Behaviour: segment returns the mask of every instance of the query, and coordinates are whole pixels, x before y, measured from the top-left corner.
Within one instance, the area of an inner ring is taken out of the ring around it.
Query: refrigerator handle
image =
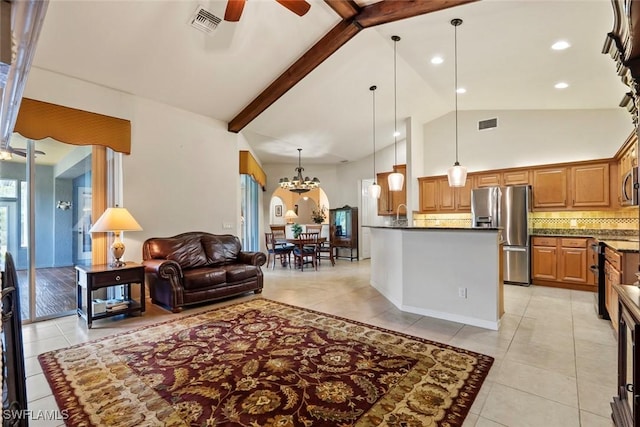
[[[528,250],[524,247],[512,247],[504,246],[504,251],[524,252],[525,252]]]

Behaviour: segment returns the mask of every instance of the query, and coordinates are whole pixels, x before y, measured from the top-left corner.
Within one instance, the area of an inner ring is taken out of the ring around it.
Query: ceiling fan
[[[225,21],[236,22],[240,19],[246,0],[227,0],[227,5],[224,18]],[[275,0],[283,6],[299,16],[302,16],[306,14],[310,8],[310,4],[305,0]]]
[[[8,146],[8,147],[0,149],[0,160],[7,160],[11,159],[14,154],[22,157],[26,157],[27,153],[26,149],[20,148],[15,148]],[[38,150],[34,150],[35,155],[45,155],[46,153],[42,151]]]

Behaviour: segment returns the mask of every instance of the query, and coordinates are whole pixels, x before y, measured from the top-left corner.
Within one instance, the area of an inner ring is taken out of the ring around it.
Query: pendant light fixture
[[[297,175],[290,179],[286,177],[279,179],[279,186],[282,188],[298,194],[304,193],[319,187],[320,183],[319,179],[315,177],[311,180],[307,175],[304,179],[302,173],[304,169],[301,165],[301,154],[302,148],[297,148],[299,159],[297,168],[295,168]]]
[[[369,88],[372,94],[373,104],[373,121],[372,119],[373,127],[373,133],[372,131],[373,139],[373,184],[370,185],[368,191],[369,194],[372,198],[379,199],[381,194],[381,186],[377,184],[376,179],[376,163],[375,159],[376,153],[376,148],[375,141],[376,137],[375,128],[375,91],[378,87],[374,85]]]
[[[454,76],[455,110],[455,162],[453,166],[449,168],[447,173],[449,185],[451,187],[464,187],[466,183],[467,169],[466,167],[460,165],[458,158],[458,87],[457,56],[457,27],[463,23],[462,19],[456,18],[451,20],[451,23],[454,27]]]
[[[397,137],[399,134],[397,128],[397,42],[401,40],[400,36],[395,35],[390,38],[394,41],[394,147],[395,159],[394,168],[397,164]],[[404,175],[395,171],[388,175],[388,183],[389,191],[401,191],[404,183]]]

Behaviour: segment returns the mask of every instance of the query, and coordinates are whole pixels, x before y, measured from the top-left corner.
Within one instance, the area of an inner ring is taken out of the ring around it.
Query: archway
[[[326,193],[320,188],[314,189],[302,194],[295,193],[278,187],[273,193],[270,200],[270,208],[269,212],[270,224],[283,224],[287,223],[286,212],[290,210],[296,212],[298,216],[293,222],[301,224],[307,224],[312,223],[311,214],[314,209],[321,208],[325,210],[326,217],[323,223],[329,224],[329,214],[330,204]],[[277,215],[281,212],[281,216]]]

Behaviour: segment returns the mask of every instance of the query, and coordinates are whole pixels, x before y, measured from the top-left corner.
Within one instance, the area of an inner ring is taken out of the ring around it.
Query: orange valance
[[[251,175],[258,184],[266,191],[266,175],[258,163],[249,151],[243,150],[239,152],[239,173]]]
[[[39,140],[50,137],[58,141],[74,145],[96,145],[110,148],[120,153],[131,154],[131,121],[39,101],[23,97],[17,119],[14,131],[28,139]]]

